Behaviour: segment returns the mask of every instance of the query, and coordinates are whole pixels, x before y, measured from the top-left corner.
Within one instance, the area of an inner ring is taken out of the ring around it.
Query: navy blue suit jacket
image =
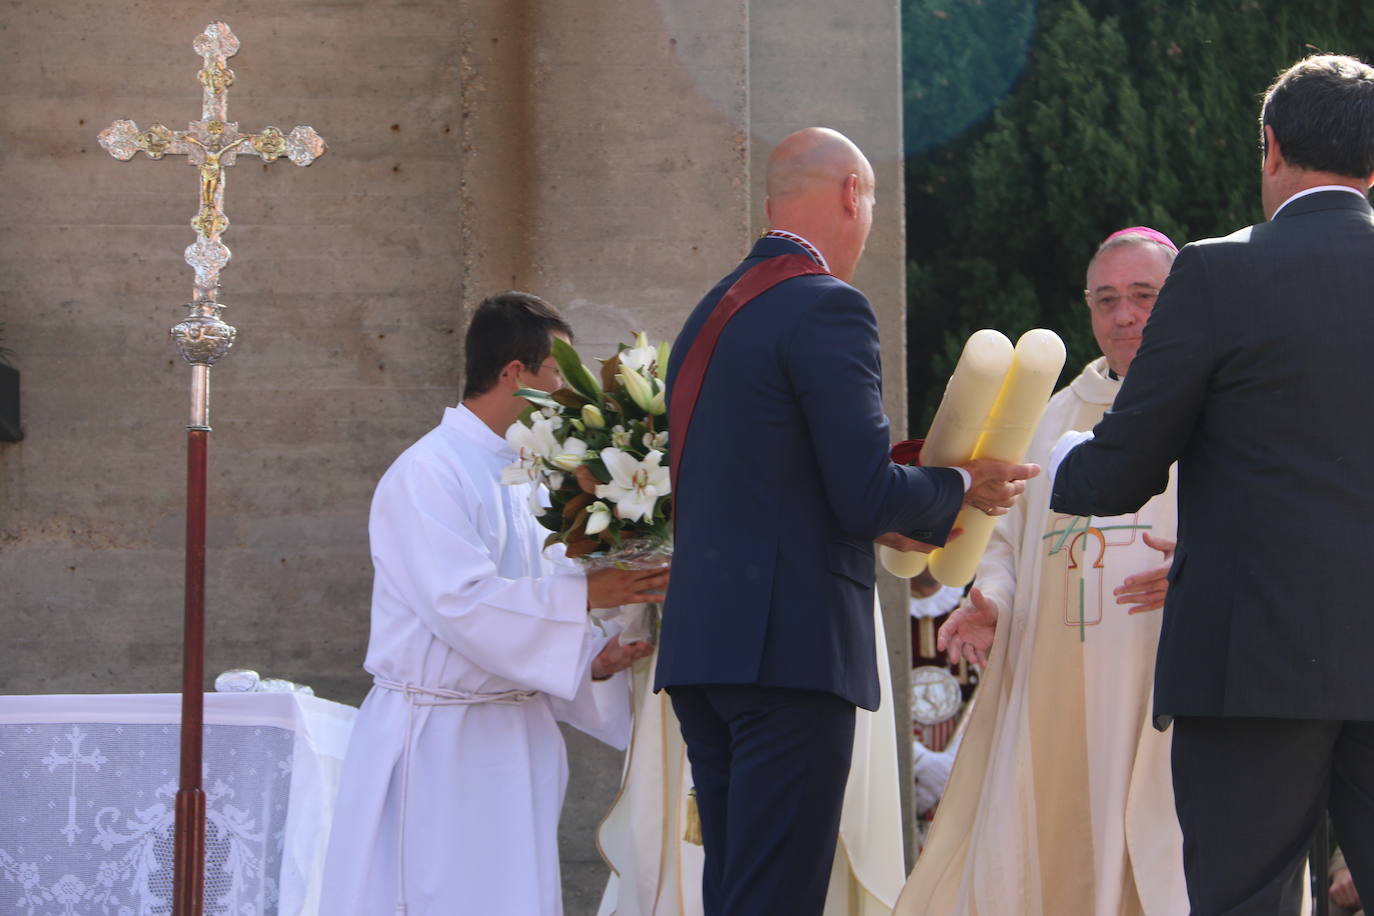
[[[1062,513],[1107,516],[1133,511],[1165,487],[1170,463],[1179,462],[1179,543],[1172,566],[1156,666],[1155,713],[1161,716],[1246,716],[1315,719],[1374,719],[1370,672],[1374,659],[1374,602],[1362,578],[1374,550],[1374,423],[1369,422],[1369,393],[1374,387],[1374,213],[1364,199],[1342,191],[1322,191],[1291,201],[1269,222],[1181,250],[1143,333],[1142,344],[1112,408],[1095,429],[1095,438],[1069,453],[1053,482],[1052,507]]]
[[[828,691],[871,711],[880,702],[873,627],[874,537],[893,530],[936,545],[945,540],[964,497],[961,477],[951,469],[902,468],[889,461],[889,425],[882,411],[878,329],[873,309],[860,291],[829,275],[810,275],[787,280],[748,303],[723,330],[703,384],[684,449],[670,443],[678,466],[673,573],[666,599],[655,688],[679,685],[746,684]],[[680,363],[712,309],[739,275],[765,258],[803,252],[791,241],[764,237],[746,260],[709,292],[689,317],[673,348],[668,377],[669,400]]]

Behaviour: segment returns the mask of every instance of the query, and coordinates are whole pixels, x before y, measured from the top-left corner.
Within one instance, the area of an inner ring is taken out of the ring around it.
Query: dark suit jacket
[[[709,684],[753,684],[827,691],[870,710],[879,702],[873,627],[874,538],[890,530],[942,544],[962,502],[963,486],[955,470],[900,468],[889,461],[889,426],[882,410],[878,331],[873,310],[860,291],[827,274],[789,279],[750,302],[725,326],[704,380],[678,470],[673,574],[666,600],[655,687]],[[682,359],[713,307],[739,275],[765,258],[803,252],[794,242],[762,238],[744,262],[705,296],[687,321],[674,346],[667,376],[669,399]],[[670,444],[677,462],[679,444]]]
[[[1291,201],[1268,223],[1184,247],[1174,263],[1114,406],[1094,430],[1095,438],[1069,453],[1054,480],[1052,506],[1060,512],[1106,516],[1132,511],[1165,487],[1169,464],[1179,462],[1179,545],[1171,569],[1156,671],[1156,715],[1255,716],[1315,719],[1374,719],[1374,596],[1362,574],[1374,561],[1374,426],[1369,413],[1374,384],[1374,214],[1366,201],[1348,192],[1324,191]]]

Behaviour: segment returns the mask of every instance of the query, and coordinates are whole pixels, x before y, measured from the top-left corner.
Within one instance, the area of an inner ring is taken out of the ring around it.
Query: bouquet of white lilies
[[[664,547],[670,540],[671,501],[668,465],[668,439],[664,380],[668,351],[667,342],[652,346],[641,332],[630,346],[621,343],[618,354],[602,362],[599,378],[584,365],[575,349],[559,338],[553,339],[553,354],[566,386],[553,393],[524,388],[517,393],[531,403],[531,409],[506,432],[507,443],[517,452],[517,461],[503,471],[503,483],[542,482],[548,490],[550,506],[536,508],[539,522],[552,532],[547,543],[564,542],[569,558],[626,550]]]
[[[618,354],[602,362],[599,377],[587,368],[572,345],[554,337],[552,352],[566,385],[553,393],[523,388],[519,392],[532,406],[506,433],[506,441],[517,452],[517,461],[503,470],[503,484],[542,483],[547,488],[549,505],[531,503],[541,525],[552,531],[545,544],[563,543],[569,558],[578,558],[591,567],[649,568],[665,564],[671,556],[671,502],[664,379],[669,349],[666,340],[653,347],[641,331],[632,345],[620,344]],[[638,605],[622,613],[623,641],[657,638],[658,606]]]

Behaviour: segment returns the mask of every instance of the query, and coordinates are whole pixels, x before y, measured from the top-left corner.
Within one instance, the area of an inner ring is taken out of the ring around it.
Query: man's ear
[[[842,203],[846,213],[857,218],[860,212],[859,197],[861,190],[861,184],[859,176],[854,173],[850,173],[843,184]]]
[[[507,387],[513,391],[524,387],[520,377],[527,371],[527,367],[520,360],[512,360],[504,366],[499,376],[499,380],[502,386]]]
[[[1265,151],[1263,165],[1263,172],[1272,177],[1278,173],[1285,163],[1279,144],[1275,136],[1272,126],[1267,124],[1263,127],[1265,139]]]

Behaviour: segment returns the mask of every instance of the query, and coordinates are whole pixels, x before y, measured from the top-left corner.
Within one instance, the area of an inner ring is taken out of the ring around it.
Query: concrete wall
[[[26,440],[0,449],[0,693],[175,691],[179,684],[185,420],[189,374],[166,338],[192,288],[180,251],[192,240],[195,174],[179,160],[116,162],[95,144],[95,133],[116,117],[179,128],[200,114],[193,38],[212,17],[224,15],[241,40],[229,113],[246,127],[314,125],[331,151],[308,169],[245,158],[227,174],[228,244],[234,252],[221,295],[240,341],[213,373],[210,491],[208,670],[243,666],[312,684],[323,697],[359,702],[370,583],[365,514],[376,477],[456,399],[466,312],[488,292],[515,286],[545,295],[571,318],[586,356],[603,355],[635,329],[670,337],[699,295],[746,251],[762,219],[760,164],[772,142],[794,128],[821,122],[845,131],[869,152],[879,176],[877,224],[858,283],[870,292],[883,322],[889,415],[904,417],[897,0],[499,0],[243,1],[221,14],[200,4],[21,0],[0,10],[7,50],[0,67],[0,318],[23,375]],[[618,778],[618,755],[570,735],[573,774],[562,834],[569,913],[592,912],[605,874],[590,836]],[[899,673],[905,669],[905,602],[894,592],[889,624]]]
[[[831,127],[851,138],[866,152],[874,168],[877,192],[873,229],[853,283],[868,295],[879,317],[884,373],[884,401],[894,440],[905,438],[906,403],[905,314],[905,250],[900,73],[900,22],[897,2],[827,3],[798,4],[789,0],[753,0],[751,6],[750,58],[752,230],[756,233],[767,228],[763,213],[766,161],[772,145],[792,131],[813,124]],[[910,621],[907,583],[880,572],[879,584],[894,685],[893,707],[898,730],[899,770],[904,785],[913,786],[910,755]],[[903,794],[903,823],[914,824],[910,791]],[[907,830],[907,863],[913,862],[912,831]],[[786,23],[786,28],[763,27],[763,23]]]

